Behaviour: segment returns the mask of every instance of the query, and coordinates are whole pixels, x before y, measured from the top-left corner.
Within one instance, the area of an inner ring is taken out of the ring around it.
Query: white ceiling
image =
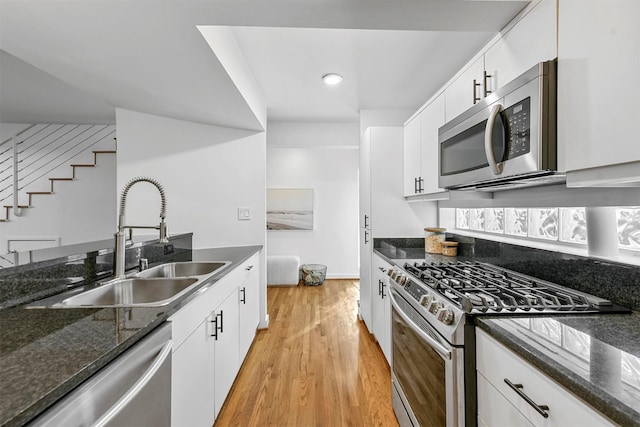
[[[0,95],[0,122],[114,122],[114,107],[198,122],[259,130],[260,124],[218,59],[195,26],[230,25],[266,102],[269,120],[329,121],[356,121],[360,109],[417,109],[481,46],[525,6],[528,1],[440,0],[167,0],[163,1],[129,0],[0,0]],[[329,71],[343,74],[345,81],[338,87],[323,87],[320,77]]]

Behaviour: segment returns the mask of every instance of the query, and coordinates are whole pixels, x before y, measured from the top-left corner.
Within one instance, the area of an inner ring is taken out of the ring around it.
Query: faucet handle
[[[139,270],[142,271],[148,269],[149,267],[147,258],[140,258],[139,261]]]

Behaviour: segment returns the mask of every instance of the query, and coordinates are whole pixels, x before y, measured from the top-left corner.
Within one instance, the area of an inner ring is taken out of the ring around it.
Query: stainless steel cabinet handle
[[[364,235],[364,244],[368,244],[369,242],[368,235],[368,231],[365,230]]]
[[[218,329],[220,333],[223,333],[223,310],[220,310],[220,311],[217,316],[220,316],[220,321],[218,326],[220,327]]]
[[[384,282],[381,282],[382,286],[381,293],[382,300],[383,299],[387,296],[384,292],[384,290],[386,286]]]
[[[213,319],[210,320],[210,324],[211,323],[213,328],[213,332],[209,335],[212,336],[216,341],[218,338],[218,334],[217,319],[217,315],[215,315]]]
[[[368,215],[364,215],[364,226],[365,228],[369,226],[368,221],[369,216]]]
[[[249,271],[255,266],[251,265],[249,266],[244,270]]]
[[[484,70],[483,80],[484,92],[484,97],[486,97],[493,92],[487,89],[488,85],[488,79],[492,77],[492,76],[488,74],[486,70]]]
[[[516,384],[512,383],[508,378],[504,378],[504,382],[512,389],[531,406],[542,416],[545,418],[549,418],[549,414],[545,411],[549,411],[549,407],[546,405],[539,405],[534,402],[531,398],[522,391],[523,387],[523,384]]]
[[[147,370],[125,394],[107,411],[93,424],[93,427],[102,427],[106,425],[131,402],[150,381],[162,366],[166,359],[171,355],[172,347],[172,342],[170,339],[163,347],[156,358]]]
[[[482,99],[478,96],[477,95],[477,89],[480,85],[480,82],[479,84],[475,78],[473,81],[473,103],[474,105],[479,101]]]
[[[241,303],[246,304],[246,287],[244,287],[240,289],[240,291],[242,294],[240,301]]]
[[[380,272],[385,273],[387,270],[382,267],[377,267],[382,271]]]
[[[418,182],[418,193],[422,193],[424,190],[424,185],[423,187],[424,179],[421,177],[419,177]]]
[[[501,175],[503,167],[503,163],[498,163],[495,158],[493,151],[493,130],[494,124],[499,115],[502,108],[502,104],[496,103],[491,109],[487,122],[485,130],[485,153],[487,161],[492,171],[493,175]]]

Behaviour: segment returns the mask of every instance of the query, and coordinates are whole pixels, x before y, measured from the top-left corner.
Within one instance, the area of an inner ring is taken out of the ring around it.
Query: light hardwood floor
[[[301,285],[294,287],[268,287],[269,330],[259,331],[242,368],[216,422],[215,427],[238,426],[294,426],[298,427],[371,426],[398,426],[391,404],[390,372],[381,350],[362,322],[357,318],[358,280],[326,280],[323,285],[312,287]]]

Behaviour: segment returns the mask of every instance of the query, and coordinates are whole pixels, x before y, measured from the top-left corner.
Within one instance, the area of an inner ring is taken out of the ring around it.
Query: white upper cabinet
[[[438,130],[445,122],[445,96],[442,94],[435,98],[417,115],[405,124],[404,131],[404,196],[410,196],[433,193],[442,191],[438,186],[439,160]]]
[[[511,22],[466,65],[454,80],[449,83],[445,90],[446,102],[446,121],[451,120],[497,89],[503,86],[538,63],[557,58],[557,0],[540,0],[531,4]]]
[[[410,196],[420,194],[421,164],[421,152],[420,148],[421,136],[421,125],[419,116],[417,116],[405,124],[404,129],[403,154],[404,156],[404,196]]]
[[[423,227],[415,213],[402,197],[403,191],[403,158],[402,154],[403,140],[403,127],[370,127],[365,134],[366,142],[369,148],[370,170],[370,185],[369,189],[372,237],[412,237],[422,232]]]
[[[441,126],[445,124],[445,96],[441,95],[436,98],[423,110],[419,116],[421,124],[420,141],[421,139],[421,175],[423,178],[423,184],[422,188],[424,193],[428,194],[443,191],[438,187],[439,169],[439,154],[438,131]]]
[[[465,111],[484,97],[484,57],[481,56],[469,64],[468,64],[464,71],[447,87],[445,92],[446,102],[446,120],[449,121]]]
[[[484,64],[487,75],[487,91],[492,92],[508,83],[538,63],[557,58],[557,9],[556,0],[542,0],[533,7],[524,11],[517,22],[507,28],[497,41],[484,54]]]
[[[559,4],[558,79],[558,155],[559,169],[567,171],[567,186],[620,185],[640,184],[640,136],[637,127],[640,122],[640,1],[630,0],[593,0],[589,1],[561,0]]]

